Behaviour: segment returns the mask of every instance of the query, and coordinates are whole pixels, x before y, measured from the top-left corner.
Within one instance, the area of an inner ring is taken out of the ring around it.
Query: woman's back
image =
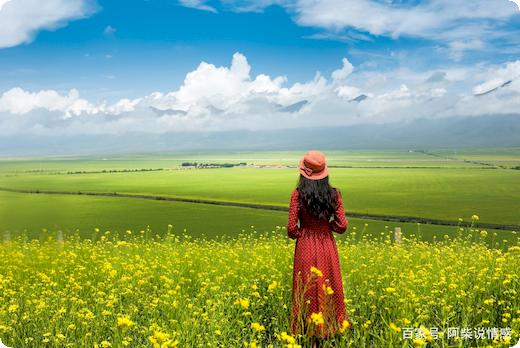
[[[346,219],[343,206],[342,198],[338,191],[336,198],[336,208],[333,215],[328,218],[326,217],[320,217],[313,213],[306,204],[301,201],[298,190],[297,188],[292,191],[291,197],[289,217],[288,229],[289,237],[291,237],[297,234],[300,238],[311,234],[315,234],[323,236],[332,236],[331,231],[342,233],[347,229],[348,222]],[[332,222],[329,218],[333,218]],[[297,225],[299,220],[299,228]]]
[[[330,232],[329,227],[329,222],[330,218],[328,219],[323,217],[319,217],[314,214],[310,211],[308,206],[300,203],[300,217],[299,215],[300,220],[301,228],[306,231],[311,231]],[[295,193],[298,194],[298,192]]]

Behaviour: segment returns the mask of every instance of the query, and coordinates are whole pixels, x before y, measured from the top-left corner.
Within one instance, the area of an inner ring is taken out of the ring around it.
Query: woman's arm
[[[294,239],[299,238],[300,230],[298,225],[299,215],[298,191],[295,189],[292,193],[289,208],[288,221],[287,226],[287,230],[289,238]]]
[[[337,198],[336,209],[334,215],[334,220],[329,223],[331,230],[340,234],[344,233],[346,230],[348,226],[348,221],[346,218],[343,205],[342,197],[339,191],[337,191]]]

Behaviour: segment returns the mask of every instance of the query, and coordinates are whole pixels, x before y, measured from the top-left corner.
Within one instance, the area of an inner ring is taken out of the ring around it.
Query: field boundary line
[[[223,201],[178,197],[168,196],[135,194],[111,192],[74,191],[60,191],[38,190],[16,189],[0,187],[0,191],[6,192],[32,194],[57,195],[83,195],[88,196],[111,197],[129,198],[190,203],[215,205],[279,211],[288,211],[288,207],[277,205],[262,204],[241,202]],[[416,223],[433,225],[456,226],[466,226],[468,225],[457,221],[418,217],[408,216],[390,215],[366,213],[347,211],[345,216],[355,218],[395,222]],[[484,228],[500,230],[509,230],[520,231],[520,225],[512,225],[488,223],[478,223],[478,228]]]

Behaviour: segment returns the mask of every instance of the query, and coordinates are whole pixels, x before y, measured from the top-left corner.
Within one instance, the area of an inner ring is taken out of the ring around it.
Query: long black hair
[[[329,184],[329,177],[327,176],[318,180],[311,180],[300,174],[299,182],[297,186],[300,205],[305,207],[310,213],[320,218],[330,219],[334,214],[338,197],[340,192]]]

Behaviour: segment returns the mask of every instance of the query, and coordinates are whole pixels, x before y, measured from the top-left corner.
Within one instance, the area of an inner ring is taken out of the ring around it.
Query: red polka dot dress
[[[348,328],[352,328],[352,323],[345,308],[342,276],[336,243],[332,232],[343,233],[347,230],[348,223],[344,211],[341,195],[338,194],[336,208],[333,220],[321,219],[308,212],[305,206],[300,206],[297,188],[291,194],[287,229],[288,235],[291,239],[296,239],[293,270],[292,306],[290,323],[293,335],[305,333],[310,336],[327,337],[340,329],[345,319],[348,323]]]

